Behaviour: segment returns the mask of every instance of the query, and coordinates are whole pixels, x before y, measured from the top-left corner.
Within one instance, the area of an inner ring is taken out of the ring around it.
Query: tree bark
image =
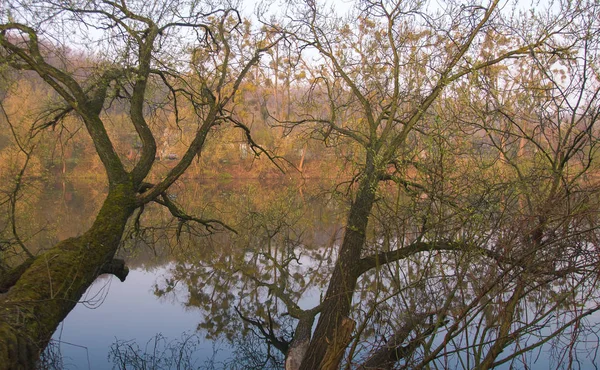
[[[319,368],[322,370],[337,370],[345,352],[346,347],[348,346],[352,338],[352,333],[356,325],[354,320],[347,318],[342,318],[341,326],[336,329],[332,342],[328,342],[328,346],[324,357]]]
[[[126,223],[136,206],[134,187],[130,184],[113,185],[92,227],[80,237],[65,239],[46,252],[38,256],[0,301],[0,369],[34,369],[40,354],[45,348],[57,327],[74,307],[105,266],[110,264],[118,248]]]
[[[314,318],[315,316],[311,314],[301,318],[297,324],[295,333],[289,348],[286,354],[285,363],[285,370],[298,370],[309,346]]]

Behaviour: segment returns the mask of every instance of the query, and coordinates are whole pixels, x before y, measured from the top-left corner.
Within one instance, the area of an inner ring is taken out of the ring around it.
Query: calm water
[[[185,333],[193,333],[201,316],[199,309],[185,308],[175,295],[165,299],[158,299],[153,292],[154,284],[166,274],[166,267],[157,267],[146,270],[142,268],[132,270],[123,284],[116,277],[106,276],[100,279],[89,289],[84,298],[86,302],[79,303],[60,326],[54,336],[60,347],[66,369],[112,369],[112,363],[108,359],[109,350],[116,340],[134,341],[142,348],[159,333],[170,340],[178,339]],[[216,352],[216,360],[225,360],[231,356],[231,349],[224,344],[206,341],[195,350],[198,367],[206,360],[212,358]]]
[[[144,224],[153,226],[139,241],[125,246],[121,253],[131,270],[125,282],[120,282],[115,276],[103,275],[89,288],[82,300],[58,328],[53,339],[62,357],[64,369],[112,369],[114,365],[108,354],[118,341],[139,348],[143,352],[153,353],[157,334],[165,338],[159,342],[160,351],[164,351],[165,343],[184,340],[192,335],[199,341],[192,347],[194,368],[228,368],[227,363],[235,357],[234,348],[223,339],[205,340],[206,331],[197,331],[198,323],[207,322],[207,301],[197,305],[190,297],[188,286],[191,282],[189,274],[180,271],[196,263],[207,265],[239,252],[240,256],[255,254],[241,248],[231,250],[230,233],[221,233],[214,237],[195,237],[179,243],[174,236],[171,218],[163,209],[149,209]],[[212,214],[232,225],[239,221],[240,207],[249,207],[269,220],[259,219],[259,223],[279,222],[293,207],[305,223],[302,228],[312,230],[306,233],[305,242],[325,244],[335,232],[335,219],[324,216],[338,211],[326,208],[326,203],[321,200],[317,204],[300,189],[280,187],[281,195],[257,183],[237,183],[206,187],[196,184],[184,191],[175,192],[174,199],[192,212],[197,205],[203,212]],[[38,202],[48,202],[59,215],[50,217],[59,220],[43,238],[55,240],[79,234],[90,224],[102,198],[98,194],[98,201],[92,206],[80,190],[69,184],[63,184],[46,193]],[[319,302],[319,289],[305,293],[299,303],[304,307],[312,307]],[[177,280],[176,288],[161,296],[156,294],[156,287],[164,287],[167,280]],[[220,294],[218,283],[206,281],[209,286],[196,288],[201,292],[213,290]],[[283,214],[267,209],[276,202],[282,202]],[[301,256],[302,265],[311,269],[312,260]],[[290,203],[290,194],[299,201]],[[300,210],[306,205],[310,210]],[[40,213],[41,218],[48,217]]]
[[[165,343],[195,338],[191,363],[197,368],[231,368],[231,359],[240,359],[237,344],[244,344],[240,320],[232,307],[239,304],[239,296],[244,292],[244,306],[247,316],[262,308],[265,301],[270,301],[269,293],[246,290],[248,282],[230,275],[232,263],[256,269],[252,274],[272,277],[274,272],[260,256],[265,253],[280,258],[300,251],[295,262],[290,265],[290,284],[297,283],[308,276],[313,276],[309,287],[297,286],[299,304],[304,308],[313,307],[319,300],[320,292],[326,285],[340,232],[339,218],[345,214],[343,205],[332,201],[318,187],[298,188],[293,185],[270,188],[255,183],[215,184],[207,185],[195,183],[183,190],[175,189],[174,198],[192,212],[197,211],[207,216],[219,218],[240,231],[234,244],[230,239],[233,234],[225,233],[209,237],[182,237],[180,241],[173,235],[176,227],[167,213],[160,209],[149,209],[143,221],[149,227],[140,239],[129,239],[120,253],[132,270],[124,283],[111,276],[101,276],[59,327],[53,338],[62,356],[64,369],[112,369],[114,365],[108,357],[112,347],[119,342],[122,348],[138,348],[140,352],[168,355]],[[35,215],[39,218],[33,225],[46,225],[47,232],[36,236],[40,242],[56,241],[83,232],[90,224],[103,198],[103,193],[97,189],[62,184],[51,191],[44,191],[32,205],[34,209],[46,210]],[[593,363],[598,350],[597,337],[591,336],[578,346],[579,362],[574,368],[595,368]],[[553,369],[550,348],[545,346],[527,355],[534,369]],[[233,339],[233,346],[223,339],[214,339],[222,328],[224,335]],[[451,368],[459,366],[462,359],[456,357],[446,364]],[[587,322],[599,323],[599,314],[593,314]],[[157,334],[165,338],[154,345]],[[213,334],[213,339],[203,339],[206,333]],[[199,324],[208,330],[196,331]],[[268,240],[263,235],[276,235]],[[246,234],[240,227],[247,227]]]

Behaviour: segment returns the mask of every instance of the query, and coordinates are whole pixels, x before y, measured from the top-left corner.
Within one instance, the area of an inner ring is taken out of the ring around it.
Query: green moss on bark
[[[0,364],[9,364],[7,368],[32,368],[32,364],[21,356],[37,359],[37,355],[44,349],[56,328],[77,303],[87,288],[93,283],[103,265],[113,258],[119,245],[124,228],[129,217],[135,208],[135,194],[131,185],[117,185],[112,187],[92,227],[80,237],[65,239],[36,259],[0,302]]]

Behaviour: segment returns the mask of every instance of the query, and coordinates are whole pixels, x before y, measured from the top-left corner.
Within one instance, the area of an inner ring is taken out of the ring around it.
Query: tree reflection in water
[[[331,197],[323,194],[312,195],[319,189],[304,189],[302,196],[294,186],[274,192],[270,189],[249,187],[225,195],[227,208],[231,206],[233,218],[227,222],[237,230],[238,234],[226,233],[198,239],[190,238],[180,242],[177,261],[164,281],[156,286],[155,292],[160,297],[175,291],[178,284],[185,284],[189,293],[185,306],[200,308],[205,315],[198,327],[209,339],[226,338],[236,346],[238,363],[242,357],[251,364],[277,368],[282,366],[284,356],[290,346],[297,323],[304,316],[312,318],[317,311],[312,305],[319,303],[319,295],[327,281],[334,253],[340,210]]]
[[[423,216],[437,206],[432,200],[398,195],[394,188],[384,190],[372,218],[364,257],[357,262],[364,270],[354,296],[352,319],[357,323],[344,358],[344,367],[369,368],[374,363],[395,363],[389,368],[475,368],[499,342],[503,349],[496,366],[559,368],[574,364],[586,369],[596,363],[598,322],[598,259],[594,211],[597,199],[583,190],[568,199],[573,210],[579,204],[581,217],[563,223],[558,202],[552,212],[552,235],[543,236],[539,249],[523,248],[521,236],[530,225],[506,216],[511,207],[498,205],[519,202],[509,196],[480,189],[481,198],[467,200],[479,204],[477,211],[457,215],[464,221],[456,226],[444,221],[430,226],[441,242],[450,233],[462,235],[474,247],[454,250],[449,243],[446,250],[411,252],[418,250]],[[209,234],[181,226],[158,209],[146,209],[137,231],[133,225],[121,253],[133,270],[164,266],[153,290],[161,300],[178,300],[188,309],[201,312],[194,340],[156,337],[163,347],[159,355],[172,356],[179,343],[187,343],[183,350],[197,368],[280,368],[289,348],[308,336],[333,266],[347,204],[345,194],[323,192],[327,184],[305,183],[301,192],[292,184],[275,188],[254,183],[198,184],[188,192],[177,194],[177,201],[208,218],[218,218],[238,231]],[[113,365],[135,369],[135,361],[159,361],[146,335],[131,333],[140,342],[117,342],[113,348]],[[211,362],[205,352],[196,354],[190,344],[200,337],[229,341],[235,350]],[[60,362],[49,356],[48,367],[60,367]],[[41,240],[56,238],[47,231],[38,235]],[[384,254],[396,250],[406,251],[406,256]],[[77,234],[77,230],[56,230],[64,235]],[[71,208],[81,209],[74,203],[65,208],[65,214],[71,214]],[[74,223],[64,222],[58,226],[69,227]],[[42,199],[33,205],[43,208]],[[455,196],[454,202],[467,202]],[[368,256],[380,256],[380,262]]]
[[[295,185],[277,189],[253,185],[222,185],[217,187],[200,185],[193,192],[178,194],[177,200],[192,209],[196,203],[203,206],[203,215],[212,216],[211,212],[218,213],[220,219],[237,230],[237,234],[227,232],[206,235],[170,222],[170,217],[147,209],[138,230],[131,230],[133,236],[123,250],[139,254],[137,259],[148,264],[149,256],[139,255],[140,251],[149,250],[158,255],[168,255],[173,261],[166,265],[169,273],[158,278],[154,291],[160,299],[183,301],[186,308],[200,311],[202,319],[198,326],[200,332],[212,340],[227,339],[234,347],[233,362],[224,361],[219,356],[219,361],[205,366],[219,368],[280,368],[283,364],[284,354],[291,340],[296,321],[283,302],[294,306],[293,316],[318,302],[330,268],[339,227],[338,217],[342,211],[332,196],[319,191],[321,184],[305,185],[301,193]],[[111,350],[113,364],[121,368],[137,368],[143,364],[165,362],[172,363],[172,346],[178,344],[162,337],[155,338],[147,345],[126,341],[115,342]],[[158,352],[166,359],[157,359],[153,344],[158,340],[162,350]],[[189,360],[196,365],[205,360],[191,356]],[[193,351],[192,341],[186,343],[185,351]],[[152,248],[139,248],[144,245]]]
[[[584,367],[596,361],[598,323],[593,314],[598,310],[597,255],[591,237],[595,236],[594,221],[583,219],[569,225],[557,224],[554,239],[543,240],[543,249],[516,251],[520,244],[509,239],[521,234],[524,225],[503,223],[493,219],[493,212],[469,219],[452,233],[463,233],[465,242],[473,243],[473,248],[456,248],[451,244],[437,250],[408,253],[420,248],[419,240],[407,236],[420,234],[419,216],[425,207],[422,199],[399,199],[392,189],[383,197],[396,198],[396,210],[380,207],[375,214],[369,236],[367,256],[376,255],[389,260],[384,264],[366,257],[357,262],[364,270],[354,296],[352,320],[356,322],[351,341],[344,354],[345,368],[380,368],[382,363],[391,368],[418,368],[432,366],[447,368],[474,368],[493,351],[501,352],[494,366],[522,366],[542,363],[553,368],[578,363]],[[224,338],[236,347],[233,362],[224,367],[247,368],[281,368],[290,349],[309,338],[314,319],[321,307],[322,294],[330,277],[340,230],[339,217],[345,215],[343,197],[319,192],[318,187],[303,190],[303,198],[293,186],[273,192],[266,188],[248,186],[235,190],[222,190],[210,203],[238,233],[221,233],[199,237],[191,231],[176,236],[162,229],[163,235],[157,239],[157,229],[144,234],[157,240],[178,242],[172,252],[177,257],[168,274],[155,285],[155,295],[169,298],[182,284],[189,292],[183,305],[203,312],[197,330],[210,339]],[[407,256],[387,255],[378,251],[397,250],[400,245]],[[498,254],[498,244],[507,249],[502,255]],[[178,225],[171,225],[171,233],[177,235]],[[486,243],[495,247],[481,248]],[[493,224],[496,229],[484,229]]]

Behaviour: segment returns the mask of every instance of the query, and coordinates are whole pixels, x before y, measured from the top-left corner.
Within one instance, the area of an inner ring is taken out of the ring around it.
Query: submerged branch
[[[108,262],[103,265],[99,271],[99,275],[102,274],[111,274],[117,277],[122,282],[124,282],[129,273],[129,268],[125,265],[125,261],[123,259],[119,259],[115,258]]]

